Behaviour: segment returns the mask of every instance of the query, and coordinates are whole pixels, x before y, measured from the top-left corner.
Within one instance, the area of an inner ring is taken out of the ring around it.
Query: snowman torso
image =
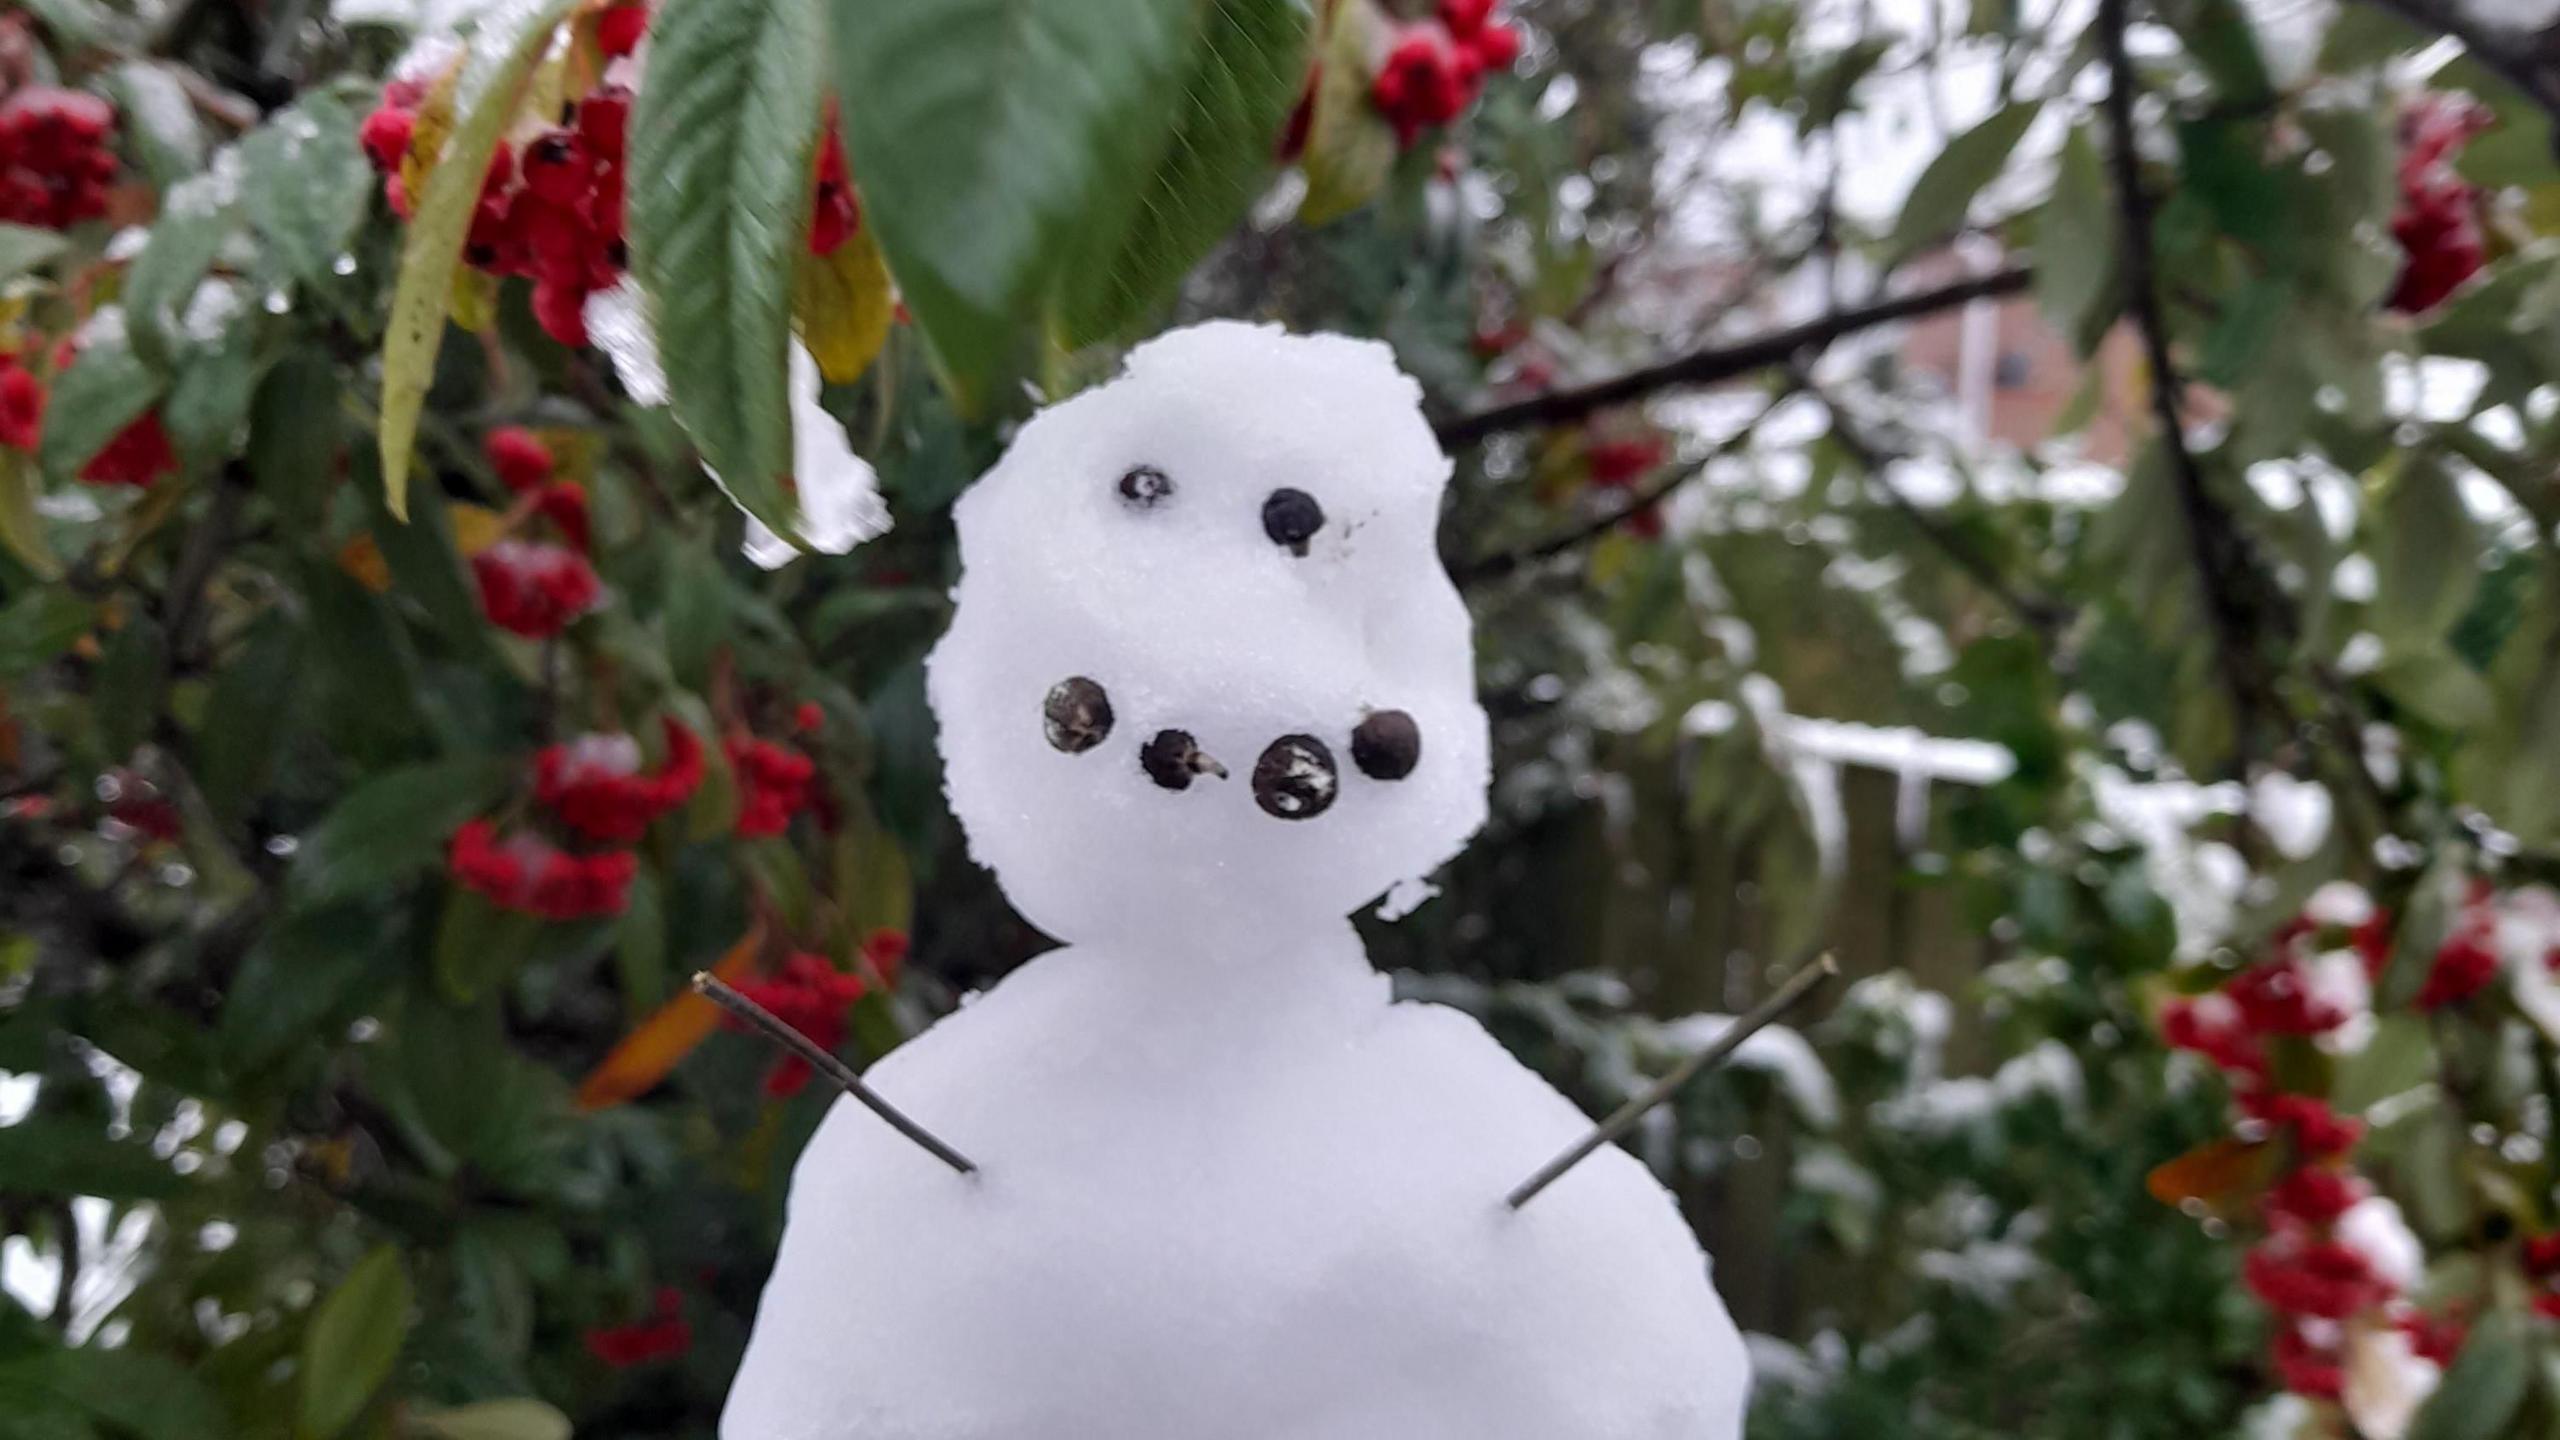
[[[1126,376],[1040,414],[956,508],[963,575],[928,677],[951,799],[971,844],[1027,918],[1066,942],[883,1060],[871,1077],[885,1095],[985,1168],[957,1176],[854,1105],[837,1105],[797,1168],[783,1245],[721,1428],[724,1440],[1725,1440],[1738,1435],[1746,1372],[1740,1342],[1670,1197],[1633,1159],[1608,1150],[1515,1213],[1500,1198],[1588,1122],[1458,1012],[1392,1002],[1343,916],[1451,857],[1485,818],[1488,724],[1475,699],[1469,616],[1436,556],[1439,498],[1450,471],[1384,346],[1220,323],[1173,333],[1133,352]]]
[[[1498,1196],[1588,1123],[1465,1016],[1438,1006],[1392,1003],[1346,926],[1300,953],[1262,957],[1229,988],[1202,990],[1225,966],[1181,968],[1088,946],[1048,954],[883,1061],[873,1078],[969,1154],[1003,1158],[978,1179],[955,1176],[848,1101],[837,1104],[800,1167],[784,1247],[722,1433],[729,1440],[1679,1440],[1734,1433],[1740,1412],[1739,1341],[1705,1282],[1705,1262],[1656,1181],[1623,1153],[1601,1154],[1517,1215]],[[1286,967],[1297,983],[1273,986],[1268,967]]]

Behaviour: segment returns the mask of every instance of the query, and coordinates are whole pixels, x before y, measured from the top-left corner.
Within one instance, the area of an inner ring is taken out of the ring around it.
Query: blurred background
[[[2465,1437],[2560,1434],[2552,1125],[2560,1094],[2560,245],[2560,6],[2510,0],[1096,0],[1019,85],[1018,130],[931,131],[903,95],[990,69],[983,30],[875,36],[862,8],[444,0],[30,0],[0,16],[0,1438],[710,1436],[774,1250],[788,1170],[831,1097],[682,990],[714,968],[862,1064],[1047,947],[968,859],[943,798],[920,661],[948,616],[952,502],[1035,405],[1109,376],[1128,339],[1216,315],[1383,338],[1420,382],[1456,469],[1441,544],[1470,605],[1497,750],[1492,823],[1411,914],[1359,923],[1404,993],[1460,1007],[1595,1115],[1706,1044],[1798,963],[1829,949],[1846,973],[1629,1138],[1695,1222],[1755,1359],[1754,1437]],[[807,23],[826,41],[789,134],[758,132],[755,105]],[[778,430],[784,313],[826,381]],[[773,354],[741,363],[716,328],[769,298]],[[763,155],[808,224],[758,233]],[[933,0],[964,20],[1040,8]]]

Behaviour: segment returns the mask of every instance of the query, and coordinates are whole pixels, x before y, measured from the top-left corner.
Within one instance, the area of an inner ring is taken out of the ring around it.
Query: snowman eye
[[[1302,559],[1308,554],[1309,542],[1325,523],[1324,511],[1314,497],[1301,490],[1285,487],[1272,491],[1263,504],[1261,514],[1262,526],[1269,539]]]
[[[1117,491],[1123,502],[1133,509],[1144,510],[1152,509],[1172,495],[1174,484],[1163,471],[1150,465],[1140,465],[1127,470],[1117,481]]]
[[[1080,754],[1099,746],[1109,735],[1115,718],[1107,692],[1098,682],[1079,676],[1060,681],[1047,692],[1042,709],[1044,734],[1050,746],[1066,754]]]
[[[1333,754],[1322,741],[1311,735],[1293,734],[1275,740],[1260,754],[1252,774],[1252,792],[1260,808],[1274,817],[1295,820],[1316,818],[1333,804],[1340,786]]]

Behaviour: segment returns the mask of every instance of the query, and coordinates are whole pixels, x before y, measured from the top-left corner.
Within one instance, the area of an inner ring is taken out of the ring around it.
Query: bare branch
[[[890,1104],[843,1061],[754,1000],[707,972],[696,972],[692,988],[795,1055],[887,1122],[892,1128],[962,1175],[974,1174],[978,1166]]]
[[[1456,448],[1505,431],[1577,421],[1597,411],[1666,390],[1711,385],[1785,363],[1798,355],[1860,331],[2022,291],[2030,284],[2031,272],[2026,266],[2010,267],[1836,312],[1727,344],[1709,347],[1599,382],[1546,393],[1437,423],[1435,430],[1444,447]]]
[[[1770,1025],[1840,970],[1836,958],[1827,952],[1799,970],[1757,1006],[1733,1022],[1716,1039],[1624,1103],[1604,1121],[1506,1195],[1505,1204],[1516,1211],[1592,1153],[1624,1135],[1649,1111],[1673,1097],[1700,1073],[1731,1055],[1750,1037]]]

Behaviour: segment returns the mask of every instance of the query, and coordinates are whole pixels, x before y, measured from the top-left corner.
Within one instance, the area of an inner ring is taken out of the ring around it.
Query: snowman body
[[[1445,860],[1482,821],[1487,759],[1465,613],[1432,548],[1446,465],[1383,346],[1220,324],[1172,334],[1134,353],[1127,377],[1038,416],[959,507],[964,579],[930,678],[952,798],[973,846],[1031,920],[1067,940],[881,1061],[870,1077],[881,1091],[984,1167],[956,1175],[852,1103],[835,1106],[796,1170],[783,1245],[720,1430],[725,1440],[1720,1440],[1738,1435],[1746,1380],[1740,1341],[1670,1196],[1632,1157],[1604,1151],[1517,1213],[1500,1197],[1589,1123],[1460,1012],[1392,1000],[1343,915]]]

